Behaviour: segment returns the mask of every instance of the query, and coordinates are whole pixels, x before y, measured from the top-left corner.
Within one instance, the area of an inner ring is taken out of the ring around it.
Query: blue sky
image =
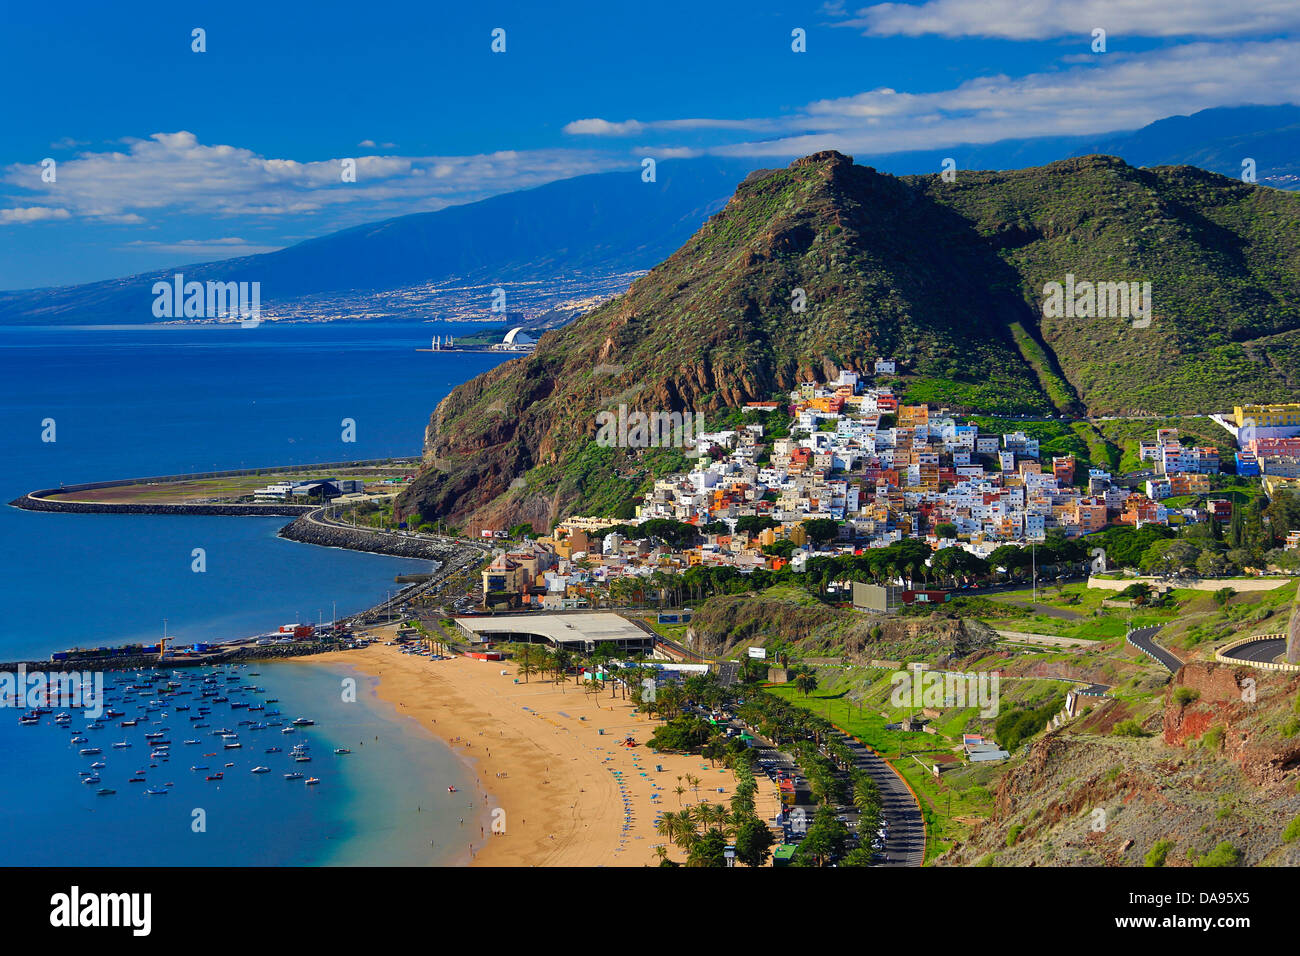
[[[1092,134],[1139,127],[1160,117],[1217,106],[1293,102],[1300,93],[1300,5],[1290,0],[1036,0],[931,0],[882,4],[820,3],[486,4],[467,9],[436,3],[293,3],[222,1],[108,4],[74,1],[59,5],[7,4],[0,17],[4,134],[0,139],[0,289],[66,284],[273,249],[347,226],[466,201],[587,172],[638,168],[641,158],[715,154],[749,158],[762,167],[826,147],[860,155],[1045,135]],[[356,159],[357,182],[341,182],[340,159]],[[1092,52],[1092,29],[1107,30],[1105,54]],[[506,30],[506,52],[491,52],[491,31]],[[206,53],[190,50],[195,27],[206,30]],[[42,182],[41,160],[55,159],[56,182]],[[806,31],[806,53],[791,50],[793,29]]]

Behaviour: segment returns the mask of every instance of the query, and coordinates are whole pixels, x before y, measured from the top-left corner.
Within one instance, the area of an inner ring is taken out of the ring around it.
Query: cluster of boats
[[[103,748],[95,740],[113,721],[124,730],[146,731],[135,741],[127,737],[111,744],[111,752],[125,756],[138,744],[148,751],[148,759],[135,762],[138,768],[126,778],[129,784],[144,784],[145,795],[166,795],[176,786],[172,781],[160,783],[150,780],[151,771],[164,771],[155,777],[171,775],[166,770],[173,752],[172,725],[186,720],[190,736],[184,737],[182,747],[204,747],[203,737],[214,738],[204,759],[245,748],[239,735],[279,729],[285,735],[316,724],[306,716],[287,721],[274,706],[278,698],[261,698],[266,688],[244,682],[236,667],[178,671],[149,671],[118,675],[105,691],[102,716],[88,719],[84,729],[73,730],[73,713],[54,713],[54,707],[37,707],[19,716],[19,724],[38,727],[48,716],[52,725],[70,732],[69,744],[78,747],[79,757],[94,758],[88,769],[77,771],[84,785],[97,786],[96,795],[111,796],[117,791],[104,783],[103,771],[108,770]],[[191,765],[191,773],[205,773],[205,781],[220,782],[236,764],[232,759],[218,769],[207,763]],[[296,763],[311,762],[310,745],[301,741],[287,755]],[[233,717],[242,713],[250,715],[229,727],[211,728],[223,709]],[[273,772],[270,766],[256,765],[249,771],[256,776]],[[304,773],[288,772],[283,775],[286,780],[303,780]],[[282,747],[265,747],[265,755],[283,754]],[[315,776],[306,778],[305,785],[316,786],[321,781]],[[346,748],[337,748],[335,754],[350,753]]]

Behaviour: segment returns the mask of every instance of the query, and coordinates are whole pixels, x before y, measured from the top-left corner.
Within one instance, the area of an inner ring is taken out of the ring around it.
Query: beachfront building
[[[654,649],[656,638],[654,634],[617,614],[593,612],[565,614],[528,614],[491,617],[464,617],[454,619],[457,629],[472,644],[537,643],[585,654],[593,653],[600,644],[613,644],[623,654],[648,654]]]

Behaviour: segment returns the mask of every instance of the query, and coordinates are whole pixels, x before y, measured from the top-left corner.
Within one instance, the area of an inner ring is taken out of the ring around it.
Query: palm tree
[[[656,830],[674,844],[689,851],[690,847],[698,840],[699,836],[689,810],[683,810],[679,812],[665,812],[656,824]]]
[[[519,649],[516,653],[517,663],[517,672],[524,677],[527,684],[531,673],[538,672],[539,668],[535,658],[535,651],[531,645],[519,645]]]
[[[694,791],[697,803],[699,800],[699,785],[701,781],[700,778],[692,776],[688,774],[686,777],[688,783]]]
[[[817,688],[818,682],[816,677],[811,671],[801,670],[796,676],[794,682],[797,689],[806,699],[811,692]]]
[[[572,664],[572,655],[562,647],[557,647],[550,657],[551,670],[554,682],[563,685],[567,678],[568,671]]]

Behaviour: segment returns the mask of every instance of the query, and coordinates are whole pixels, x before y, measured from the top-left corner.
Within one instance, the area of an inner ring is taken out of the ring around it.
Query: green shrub
[[[1006,842],[1007,847],[1011,847],[1015,845],[1024,829],[1023,825],[1018,824],[1012,826],[1009,830],[1007,835]]]
[[[1112,735],[1128,737],[1145,737],[1149,735],[1135,719],[1127,719],[1116,724],[1112,731]],[[1117,770],[1120,768],[1113,768]]]
[[[1300,816],[1291,821],[1283,831],[1282,838],[1284,842],[1292,842],[1300,836]]]
[[[1195,864],[1199,867],[1230,867],[1239,865],[1242,858],[1241,851],[1228,841],[1223,841],[1212,850],[1201,857]]]
[[[1174,845],[1172,840],[1166,840],[1162,839],[1153,844],[1147,853],[1144,858],[1144,867],[1157,868],[1164,866],[1167,856],[1170,850]]]
[[[1186,706],[1199,698],[1199,692],[1191,688],[1184,686],[1176,688],[1174,696],[1175,701],[1181,706]]]

